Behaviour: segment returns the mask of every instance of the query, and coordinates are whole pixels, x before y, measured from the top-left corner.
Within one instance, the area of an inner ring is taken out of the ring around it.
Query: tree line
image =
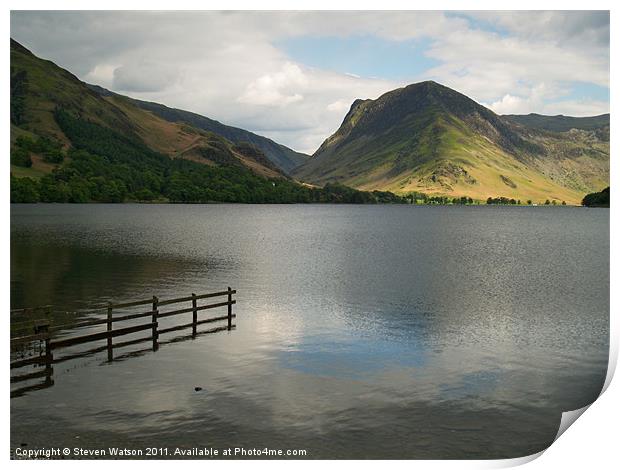
[[[608,187],[599,192],[591,193],[585,196],[582,201],[582,205],[588,207],[610,207],[610,187]]]

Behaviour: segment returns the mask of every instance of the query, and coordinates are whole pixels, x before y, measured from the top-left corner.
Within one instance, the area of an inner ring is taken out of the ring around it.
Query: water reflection
[[[74,366],[55,367],[55,386],[12,402],[12,444],[28,438],[30,445],[71,445],[75,442],[151,446],[155,443],[181,447],[230,445],[308,449],[309,457],[470,458],[515,457],[542,450],[557,432],[561,411],[582,407],[598,396],[607,366],[609,311],[609,211],[566,208],[355,206],[148,206],[15,206],[12,210],[12,305],[21,306],[35,295],[38,302],[81,307],[88,301],[210,291],[229,285],[237,287],[238,331],[163,347],[157,352],[97,367],[87,366],[93,358],[77,360]],[[55,435],[40,435],[37,430],[54,423]]]
[[[57,306],[56,310],[63,308],[80,310],[112,300],[117,301],[148,296],[160,285],[165,285],[167,289],[179,288],[186,292],[187,280],[198,273],[202,277],[203,273],[208,272],[215,278],[222,269],[222,260],[208,257],[197,260],[169,257],[154,258],[138,254],[130,255],[105,252],[98,248],[66,245],[45,240],[37,242],[19,237],[12,237],[11,246],[11,308],[20,308],[49,304]]]

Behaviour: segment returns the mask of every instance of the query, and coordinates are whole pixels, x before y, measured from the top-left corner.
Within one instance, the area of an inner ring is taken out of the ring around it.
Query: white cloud
[[[350,108],[351,106],[351,102],[344,100],[340,99],[331,103],[327,106],[327,110],[329,111],[336,112],[342,114],[343,112],[347,112]]]
[[[303,100],[303,95],[297,91],[302,91],[308,84],[308,80],[302,71],[300,67],[287,61],[278,72],[264,75],[249,83],[245,91],[238,99],[239,102],[253,105],[274,106],[283,106]]]
[[[114,73],[118,66],[119,65],[105,64],[98,64],[84,76],[84,80],[89,83],[99,84],[101,86],[108,88],[112,88],[114,80]]]
[[[502,98],[490,104],[484,104],[498,114],[527,114],[533,112],[541,114],[552,115],[562,114],[572,116],[588,116],[604,114],[609,112],[609,103],[607,102],[592,100],[571,100],[563,99],[556,101],[547,101],[549,96],[559,97],[566,93],[561,91],[554,95],[557,89],[550,90],[544,83],[532,88],[527,96],[516,96],[509,94],[504,95]]]
[[[506,94],[499,100],[495,102],[490,105],[484,104],[498,114],[521,114],[526,113],[529,108],[529,104],[528,100],[522,98],[517,96]]]
[[[609,113],[609,102],[590,100],[564,100],[548,103],[542,103],[530,97],[525,98],[514,96],[507,94],[499,100],[487,106],[495,112],[499,114],[529,114],[534,108],[538,114],[553,115],[557,115],[561,114],[569,116],[591,116]]]
[[[476,30],[451,32],[441,40],[436,42],[427,54],[443,63],[427,72],[443,82],[479,99],[486,100],[509,93],[518,94],[544,84],[549,92],[553,94],[555,86],[567,80],[589,82],[602,86],[609,86],[609,57],[603,54],[597,55],[585,54],[573,49],[566,49],[547,43],[537,43],[510,37],[502,37],[494,33]]]

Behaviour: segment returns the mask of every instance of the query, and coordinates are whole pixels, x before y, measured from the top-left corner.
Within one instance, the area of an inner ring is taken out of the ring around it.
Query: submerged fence
[[[49,320],[49,307],[34,309],[24,309],[10,312],[15,316],[37,315],[41,317],[19,322],[12,322],[11,343],[11,352],[22,356],[10,362],[11,370],[18,369],[31,365],[40,366],[41,370],[18,375],[12,375],[10,381],[16,383],[42,378],[42,382],[15,390],[11,390],[11,397],[18,396],[28,391],[53,386],[53,364],[107,350],[107,361],[113,361],[115,349],[146,342],[152,342],[152,350],[156,352],[160,343],[160,335],[191,328],[191,337],[198,335],[198,326],[206,324],[226,321],[226,326],[218,326],[200,333],[209,333],[234,329],[233,319],[237,317],[233,312],[232,306],[237,303],[232,297],[237,292],[229,287],[226,291],[161,300],[156,295],[149,299],[116,304],[110,303],[93,308],[93,312],[104,312],[106,317],[56,325]],[[62,357],[53,357],[57,350],[83,344],[105,340],[106,345]],[[57,337],[58,332],[70,329],[103,327],[105,324],[105,330],[75,336]],[[191,315],[191,322],[170,325],[164,328],[160,328],[160,319],[179,316],[184,314]],[[227,307],[227,314],[208,318],[199,319],[199,312]],[[145,331],[149,335],[118,342],[113,339]],[[122,311],[149,305],[149,310],[128,314]],[[225,301],[198,305],[208,299],[213,299],[218,297],[226,297]],[[189,306],[170,310],[170,306],[188,302]]]

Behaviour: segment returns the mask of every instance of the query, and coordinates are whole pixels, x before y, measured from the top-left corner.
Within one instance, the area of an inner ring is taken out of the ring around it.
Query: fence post
[[[45,342],[45,367],[46,371],[45,382],[47,384],[51,384],[52,382],[51,376],[53,375],[53,366],[52,368],[53,361],[53,357],[51,347],[51,341],[49,328],[49,324],[43,327],[43,331],[46,333]]]
[[[152,346],[154,352],[158,349],[158,297],[153,296],[152,307],[152,324],[153,322],[152,331]]]
[[[192,322],[192,336],[196,336],[197,332],[197,303],[196,294],[192,292],[192,309],[193,307],[192,315],[193,313]]]
[[[113,348],[111,332],[112,332],[112,312],[113,308],[111,302],[108,302],[107,315],[107,330],[108,334],[107,341],[107,354],[109,362],[113,361]]]
[[[232,290],[230,286],[228,288],[228,330],[232,330]]]

